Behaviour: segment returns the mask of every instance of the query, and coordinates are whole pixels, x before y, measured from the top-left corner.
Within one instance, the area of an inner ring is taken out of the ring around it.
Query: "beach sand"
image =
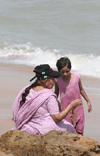
[[[16,65],[0,63],[0,84],[1,88],[0,97],[0,135],[1,135],[10,130],[13,126],[14,128],[14,124],[12,120],[12,113],[11,111],[13,103],[17,95],[22,88],[27,85],[31,83],[30,82],[29,80],[33,77],[33,67],[22,65]],[[84,99],[83,99],[85,115],[85,121],[84,136],[95,140],[99,142],[100,144],[100,112],[99,114],[100,108],[100,79],[87,76],[81,76],[82,83],[85,90],[92,104],[92,109],[93,109],[91,113],[88,113],[88,109],[87,104]]]

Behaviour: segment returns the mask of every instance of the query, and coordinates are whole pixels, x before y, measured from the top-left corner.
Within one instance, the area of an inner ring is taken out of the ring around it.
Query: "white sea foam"
[[[89,0],[86,1],[82,0],[73,1],[73,0],[68,1],[64,0],[52,1],[48,0],[29,0],[19,1],[21,0],[13,1],[7,0],[6,3],[3,0],[0,4],[0,38],[1,36],[0,43],[0,61],[3,62],[16,63],[20,64],[35,65],[39,64],[48,63],[55,68],[56,60],[62,56],[68,56],[72,63],[72,70],[80,74],[93,76],[100,77],[100,42],[99,44],[100,38],[100,1],[96,0],[92,2]]]
[[[32,43],[28,43],[26,44],[13,44],[12,46],[10,45],[7,46],[2,49],[0,49],[0,62],[11,63],[22,64],[31,65],[29,66],[34,66],[40,64],[51,64],[49,65],[53,68],[56,68],[56,62],[60,57],[65,56],[69,57],[72,63],[72,71],[74,71],[77,73],[84,75],[88,75],[96,77],[100,77],[100,55],[78,54],[66,53],[62,52],[59,50],[55,49],[51,50],[46,48],[44,49],[39,48],[35,48],[30,44]]]

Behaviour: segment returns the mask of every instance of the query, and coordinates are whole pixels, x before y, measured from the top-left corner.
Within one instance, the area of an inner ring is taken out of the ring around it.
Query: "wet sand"
[[[19,91],[25,86],[29,84],[30,84],[30,82],[29,80],[34,76],[33,73],[33,67],[22,65],[18,65],[6,64],[0,63],[0,84],[1,88],[0,97],[0,135],[1,135],[10,130],[13,126],[14,128],[14,124],[12,120],[12,115],[11,111],[13,103]],[[89,97],[92,104],[92,109],[94,110],[90,113],[89,114],[87,108],[88,110],[87,104],[83,98],[84,105],[85,117],[85,123],[84,136],[95,140],[99,142],[100,144],[100,79],[91,77],[81,76],[82,83],[85,90]]]

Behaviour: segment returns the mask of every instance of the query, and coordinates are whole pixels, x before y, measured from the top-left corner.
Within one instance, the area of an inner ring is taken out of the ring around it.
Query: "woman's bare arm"
[[[61,112],[60,113],[51,115],[51,116],[56,123],[58,123],[63,119],[64,119],[69,112],[72,108],[80,105],[81,103],[82,105],[82,101],[79,99],[77,99],[73,101],[66,107],[66,109]]]

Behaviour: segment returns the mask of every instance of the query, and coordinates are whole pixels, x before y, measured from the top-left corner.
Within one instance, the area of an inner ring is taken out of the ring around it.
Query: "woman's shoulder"
[[[51,90],[46,88],[45,87],[44,92],[49,94],[52,95],[56,96],[56,94]]]
[[[32,91],[32,94],[35,93],[39,95],[52,96],[56,96],[56,94],[51,90],[47,88],[44,89],[37,92],[32,89],[31,93]]]

